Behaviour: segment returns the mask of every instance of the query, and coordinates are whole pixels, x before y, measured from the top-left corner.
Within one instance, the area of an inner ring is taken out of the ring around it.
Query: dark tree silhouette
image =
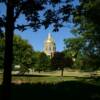
[[[72,58],[68,57],[65,57],[64,53],[60,52],[56,52],[52,58],[51,59],[51,65],[54,69],[58,70],[56,69],[60,69],[61,71],[61,76],[63,76],[63,72],[65,67],[69,67],[70,68],[71,67],[73,63]]]

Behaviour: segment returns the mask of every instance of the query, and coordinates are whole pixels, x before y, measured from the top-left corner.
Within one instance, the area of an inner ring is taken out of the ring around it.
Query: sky
[[[33,31],[29,29],[23,32],[15,31],[15,33],[19,35],[24,39],[28,40],[28,43],[32,45],[33,49],[36,51],[43,51],[44,42],[46,39],[48,35],[48,33],[52,33],[51,34],[54,40],[56,45],[56,49],[57,51],[61,51],[64,50],[64,41],[62,41],[66,38],[68,38],[75,37],[71,34],[70,29],[71,31],[71,25],[69,24],[66,26],[68,27],[62,28],[57,32],[52,32],[52,29],[50,27],[47,29],[42,28],[37,31],[38,32],[33,32]]]
[[[60,51],[64,50],[64,41],[63,41],[64,39],[74,37],[74,36],[71,32],[72,26],[73,25],[68,23],[66,26],[66,27],[61,28],[58,32],[52,32],[52,27],[50,27],[46,29],[43,27],[36,32],[32,32],[34,31],[32,29],[28,29],[23,32],[21,32],[17,30],[16,29],[14,33],[15,33],[21,36],[23,40],[24,39],[27,40],[29,44],[31,44],[34,50],[37,51],[43,51],[44,42],[48,35],[48,33],[52,33],[51,34],[55,42],[56,46],[56,51]],[[3,15],[1,14],[6,13],[6,9],[4,5],[0,4],[0,15]],[[26,20],[23,20],[23,16],[22,18],[21,16],[19,20],[16,20],[20,23],[22,23]],[[77,4],[77,0],[76,1],[76,2],[73,3],[76,4]]]

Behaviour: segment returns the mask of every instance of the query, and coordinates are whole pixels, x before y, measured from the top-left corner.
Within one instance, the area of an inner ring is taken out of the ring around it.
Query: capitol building
[[[53,56],[56,51],[56,46],[54,40],[51,35],[52,34],[48,33],[48,37],[47,38],[44,42],[44,53],[48,56],[50,56],[50,58]]]

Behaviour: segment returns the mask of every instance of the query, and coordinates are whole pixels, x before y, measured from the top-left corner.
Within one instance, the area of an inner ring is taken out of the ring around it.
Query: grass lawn
[[[62,77],[54,75],[47,75],[40,74],[42,75],[26,75],[22,76],[14,75],[12,77],[12,100],[44,100],[49,100],[47,99],[53,100],[53,99],[57,100],[61,99],[59,100],[100,100],[100,77],[83,77],[72,75]],[[0,75],[0,81],[2,81],[2,75]],[[2,84],[1,86],[0,84],[0,94],[1,92]]]
[[[57,83],[63,81],[67,81],[76,80],[76,78],[72,76],[73,77],[69,76],[68,77],[66,76],[62,77],[58,76],[54,76],[50,75],[52,76],[48,75],[12,75],[12,83],[18,84],[25,83]],[[2,74],[0,74],[0,85],[2,82]]]
[[[25,75],[27,76],[13,76],[12,81],[14,83],[19,83],[17,84],[22,83],[59,83],[57,82],[67,81],[76,80],[76,78],[74,77],[64,77],[54,76],[50,76],[36,75],[29,75],[31,76]]]
[[[61,77],[60,75],[60,71],[56,71],[52,72],[43,72],[39,73],[35,72],[33,74],[27,75],[29,74],[23,75],[14,75],[13,73],[12,78],[12,83],[18,84],[25,83],[53,83],[53,84],[66,81],[83,81],[87,83],[98,85],[100,85],[100,79],[99,79],[100,75],[98,74],[99,76],[97,78],[91,77],[90,78],[90,73],[75,71],[64,71],[64,77]],[[2,82],[2,76],[3,76],[0,72],[0,85]]]

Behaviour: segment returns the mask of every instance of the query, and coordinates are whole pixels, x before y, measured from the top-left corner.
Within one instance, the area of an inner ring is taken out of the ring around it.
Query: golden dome
[[[56,53],[56,46],[54,41],[50,33],[48,33],[48,37],[47,38],[44,42],[44,53],[49,56],[51,57],[54,53],[55,51]]]
[[[50,33],[49,32],[48,37],[45,42],[48,43],[54,43],[54,41]]]

